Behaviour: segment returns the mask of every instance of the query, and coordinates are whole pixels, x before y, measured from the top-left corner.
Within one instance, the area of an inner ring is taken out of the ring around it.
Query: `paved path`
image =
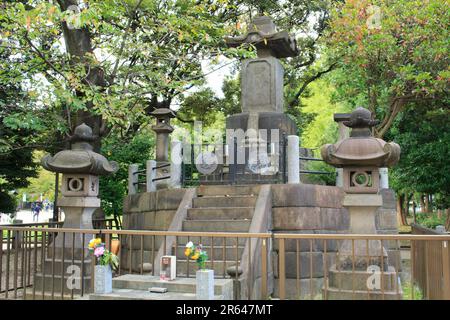
[[[16,215],[16,219],[21,220],[25,223],[33,223],[37,221],[33,221],[33,215],[31,211],[32,210],[20,210],[22,211],[18,211]],[[47,211],[44,210],[40,212],[38,220],[39,223],[48,222],[50,218],[54,217],[53,216],[53,210],[49,210]],[[9,224],[13,222],[9,220],[9,219],[6,214],[1,214],[0,223],[1,224]]]

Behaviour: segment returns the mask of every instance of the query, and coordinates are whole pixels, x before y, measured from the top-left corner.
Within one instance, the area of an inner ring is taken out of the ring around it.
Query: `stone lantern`
[[[373,137],[371,128],[379,122],[373,119],[370,111],[360,107],[351,113],[348,120],[342,123],[351,129],[350,136],[341,140],[334,144],[324,145],[321,150],[322,158],[325,162],[335,167],[343,169],[343,187],[345,194],[343,205],[348,211],[350,216],[350,234],[377,234],[376,223],[376,215],[378,210],[383,204],[380,187],[379,168],[393,166],[398,162],[400,155],[400,148],[398,144],[392,142],[388,143],[380,139]],[[370,295],[372,299],[376,299],[382,295],[387,299],[401,299],[401,288],[398,288],[398,274],[394,267],[390,265],[387,252],[381,240],[343,240],[339,247],[339,255],[335,265],[329,270],[331,282],[328,289],[328,295],[331,299],[343,297],[365,299]],[[384,272],[381,287],[371,286],[368,281],[372,277],[379,277],[380,271]],[[338,277],[341,281],[332,281]],[[350,282],[354,287],[348,286]]]
[[[379,167],[390,167],[394,165],[398,162],[400,155],[400,148],[398,144],[392,142],[388,143],[381,139],[373,137],[370,129],[379,122],[373,119],[370,111],[364,108],[358,107],[350,116],[350,120],[342,122],[344,125],[352,129],[350,137],[343,139],[332,145],[330,144],[324,145],[321,150],[322,158],[325,162],[339,168],[343,168],[344,190],[348,193],[378,193],[380,185],[379,182]]]
[[[95,210],[100,207],[100,200],[97,196],[99,191],[99,176],[111,174],[117,171],[118,167],[116,163],[108,160],[102,155],[93,151],[93,147],[91,143],[95,138],[90,127],[83,123],[75,128],[74,135],[70,137],[71,149],[61,151],[53,156],[47,154],[41,161],[42,166],[47,170],[53,172],[62,173],[61,197],[58,200],[58,204],[63,210],[65,215],[64,228],[83,229],[92,229],[92,215]],[[63,238],[61,233],[56,237],[55,244],[55,254],[56,258],[62,257],[62,251],[65,247],[69,255],[72,245],[72,240],[70,236],[65,237],[65,243],[63,243]],[[87,256],[87,246],[90,238],[86,236],[83,244],[81,234],[75,233],[75,246],[74,250],[76,258],[80,258],[83,254]]]
[[[169,135],[175,130],[170,124],[170,119],[176,117],[176,113],[172,110],[168,108],[159,108],[154,110],[151,114],[156,118],[156,122],[151,128],[156,134],[156,163],[157,167],[159,167],[156,171],[156,179],[161,178],[169,175],[170,171],[168,155],[169,149]],[[157,188],[165,188],[169,185],[170,181],[168,180],[161,180],[156,183]]]

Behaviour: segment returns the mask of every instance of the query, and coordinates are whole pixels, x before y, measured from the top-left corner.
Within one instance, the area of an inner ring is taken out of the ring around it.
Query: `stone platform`
[[[113,292],[108,294],[91,294],[80,299],[89,300],[196,300],[196,281],[195,277],[189,278],[177,278],[171,281],[161,281],[157,276],[128,274],[113,278]],[[215,284],[214,288],[215,300],[231,300],[233,297],[233,281],[230,279],[215,279]],[[167,293],[153,293],[148,290],[152,287],[158,287],[167,288]]]

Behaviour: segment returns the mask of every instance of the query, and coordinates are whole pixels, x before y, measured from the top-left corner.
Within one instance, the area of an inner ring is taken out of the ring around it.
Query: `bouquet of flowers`
[[[90,241],[88,246],[89,250],[90,251],[94,253],[98,260],[100,265],[107,266],[105,265],[110,265],[112,270],[116,271],[118,269],[119,263],[119,258],[114,254],[108,250],[106,249],[105,245],[100,238],[95,238]]]
[[[206,268],[206,262],[208,259],[208,255],[206,251],[202,249],[202,245],[200,243],[197,247],[191,241],[186,244],[185,252],[185,256],[191,259],[196,261],[200,269],[203,270]]]

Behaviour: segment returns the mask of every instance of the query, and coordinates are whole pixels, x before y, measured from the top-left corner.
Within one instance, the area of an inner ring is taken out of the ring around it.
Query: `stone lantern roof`
[[[234,37],[226,37],[225,40],[229,47],[238,47],[243,44],[246,43],[252,44],[256,46],[259,56],[261,51],[265,51],[268,49],[271,53],[271,55],[277,58],[283,58],[297,56],[299,53],[295,38],[284,31],[278,32],[276,27],[271,18],[267,16],[260,16],[255,17],[248,30],[247,34]]]
[[[67,174],[68,173],[75,174],[107,175],[117,171],[118,167],[117,163],[113,161],[109,161],[102,155],[93,151],[91,143],[95,138],[90,127],[83,123],[75,128],[74,135],[70,137],[72,145],[70,150],[64,150],[57,153],[53,156],[49,155],[44,156],[41,161],[42,166],[48,171]]]
[[[157,108],[151,113],[157,120],[156,124],[151,127],[156,133],[169,133],[173,132],[174,128],[170,125],[170,119],[176,117],[176,113],[172,110],[168,108]]]
[[[360,107],[351,113],[349,120],[342,123],[352,129],[350,137],[333,144],[327,144],[322,147],[321,152],[323,160],[327,163],[336,167],[345,167],[349,166],[360,167],[390,167],[394,165],[398,162],[400,155],[400,146],[393,142],[388,143],[381,139],[373,137],[371,131],[371,127],[375,126],[379,121],[372,119],[372,115],[370,111]]]

